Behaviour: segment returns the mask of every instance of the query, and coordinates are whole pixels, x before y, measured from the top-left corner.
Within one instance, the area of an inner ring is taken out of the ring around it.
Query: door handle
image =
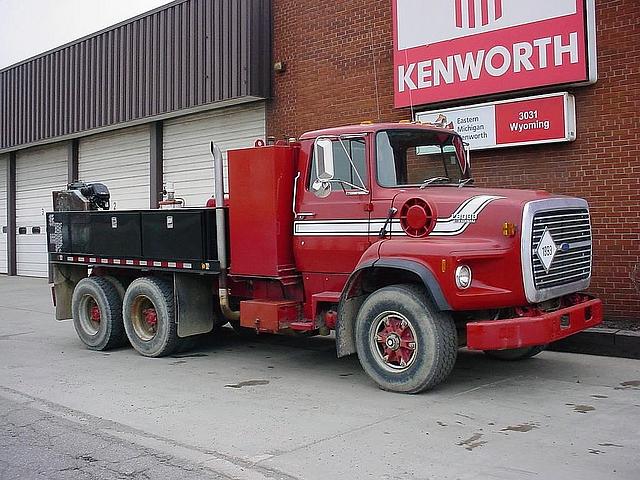
[[[306,217],[312,217],[316,215],[315,213],[309,212],[299,212],[301,213],[296,213],[296,216],[299,217],[305,218]]]

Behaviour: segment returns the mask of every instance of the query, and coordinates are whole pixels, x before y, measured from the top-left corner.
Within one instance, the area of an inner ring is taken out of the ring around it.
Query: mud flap
[[[355,319],[362,304],[368,295],[361,295],[342,300],[339,305],[338,312],[338,321],[336,325],[336,343],[337,355],[339,358],[356,353],[355,336],[354,331],[355,323]]]
[[[88,276],[88,268],[83,265],[72,265],[58,264],[50,263],[50,271],[52,279],[55,308],[55,316],[56,320],[66,320],[72,318],[72,298],[75,287],[80,280]]]
[[[204,276],[189,274],[174,273],[174,290],[177,328],[178,336],[182,338],[186,337],[210,332],[213,328],[214,324],[214,300],[212,280],[209,276]]]

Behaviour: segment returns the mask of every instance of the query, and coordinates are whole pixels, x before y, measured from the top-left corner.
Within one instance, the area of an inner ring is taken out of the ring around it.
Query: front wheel
[[[542,352],[546,347],[546,345],[539,345],[541,346],[526,347],[513,349],[499,350],[488,350],[484,352],[487,356],[496,359],[506,361],[516,361],[530,358]]]
[[[356,346],[359,360],[363,368],[372,379],[384,390],[407,393],[416,393],[433,388],[447,378],[451,372],[456,361],[458,345],[455,325],[450,315],[438,310],[427,297],[423,289],[414,285],[399,285],[382,288],[370,295],[362,305],[356,319]]]

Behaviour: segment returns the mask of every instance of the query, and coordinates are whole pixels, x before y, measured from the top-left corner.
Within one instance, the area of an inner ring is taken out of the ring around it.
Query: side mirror
[[[325,138],[316,139],[314,146],[314,154],[316,169],[317,179],[323,182],[328,182],[333,179],[334,175],[333,143],[330,139]]]
[[[323,181],[317,178],[312,184],[311,188],[315,195],[320,198],[326,198],[331,192],[331,183],[328,181]]]
[[[313,183],[311,188],[315,195],[321,198],[327,197],[331,192],[331,181],[334,175],[333,143],[330,139],[324,138],[316,139],[314,146],[314,156],[316,168],[316,174],[317,178]]]

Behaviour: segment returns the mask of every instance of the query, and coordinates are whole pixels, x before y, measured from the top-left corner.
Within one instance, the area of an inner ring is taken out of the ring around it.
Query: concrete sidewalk
[[[554,343],[549,346],[549,350],[574,353],[578,353],[636,359],[640,359],[640,331],[634,331],[609,328],[595,327]]]

